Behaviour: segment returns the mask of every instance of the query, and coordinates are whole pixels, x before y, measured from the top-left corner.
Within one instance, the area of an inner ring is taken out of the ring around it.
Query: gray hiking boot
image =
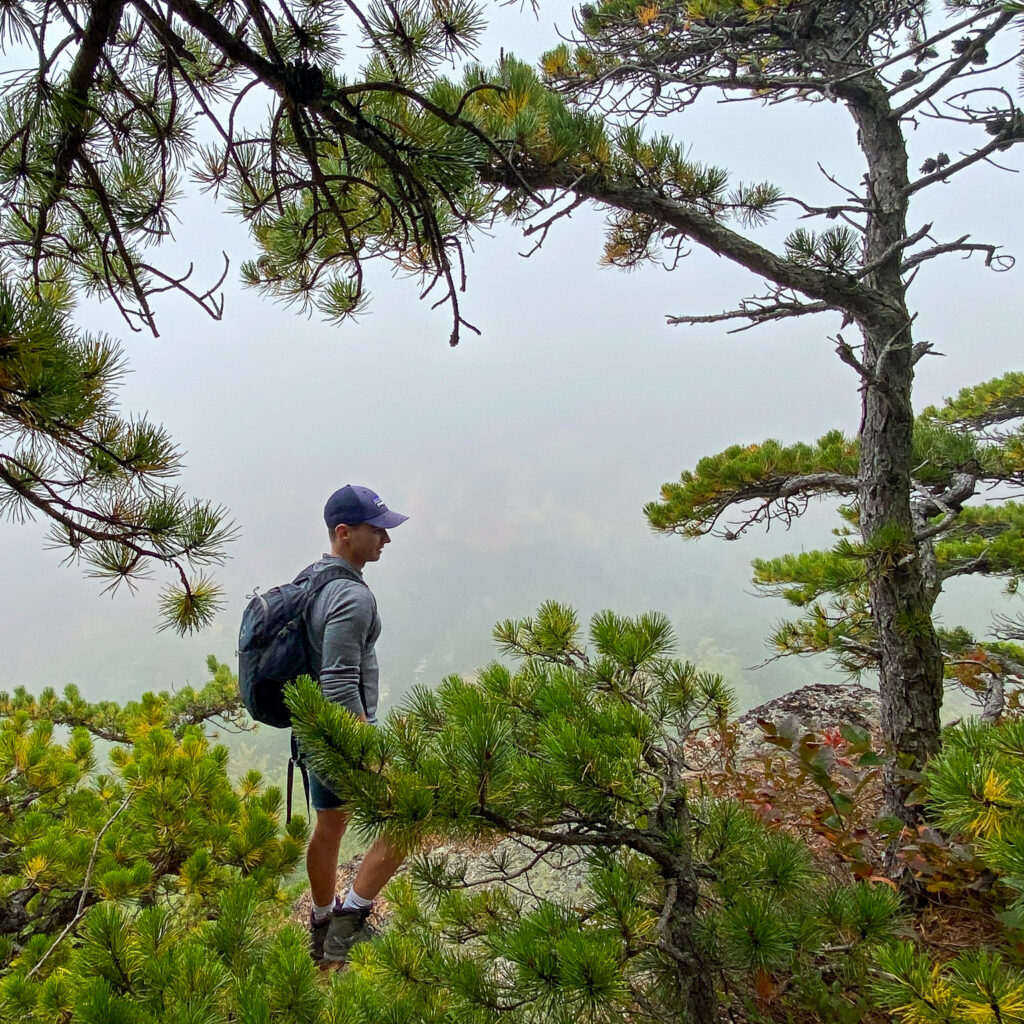
[[[369,941],[376,937],[377,933],[367,922],[370,912],[370,908],[358,910],[335,907],[332,913],[323,946],[323,963],[338,962],[343,963],[347,961],[349,952],[356,944]]]
[[[309,944],[310,957],[318,964],[323,962],[325,941],[334,913],[341,910],[341,901],[339,897],[335,897],[335,903],[329,915],[321,922],[317,922],[314,918],[312,909],[310,913],[309,928],[310,935]]]

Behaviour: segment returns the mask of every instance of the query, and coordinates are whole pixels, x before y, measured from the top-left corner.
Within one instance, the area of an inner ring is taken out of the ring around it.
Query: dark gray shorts
[[[307,771],[309,783],[309,791],[310,805],[313,809],[318,811],[335,810],[344,807],[344,801],[326,782],[321,779],[307,766]],[[297,743],[293,748],[293,754],[298,752]]]
[[[339,809],[344,806],[344,802],[329,786],[310,770],[308,774],[310,791],[310,804],[315,811],[322,811]]]

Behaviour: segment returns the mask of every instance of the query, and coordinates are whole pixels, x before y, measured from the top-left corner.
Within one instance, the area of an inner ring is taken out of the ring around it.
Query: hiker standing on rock
[[[352,572],[322,585],[311,605],[308,620],[308,639],[314,659],[320,665],[319,684],[326,699],[342,705],[363,721],[375,725],[378,696],[378,664],[374,647],[381,631],[374,597],[361,577],[365,563],[377,561],[390,538],[387,531],[409,518],[388,509],[378,495],[366,487],[347,485],[330,496],[323,512],[330,538],[330,553],[309,568],[314,575],[330,569]],[[309,772],[310,800],[316,818],[306,857],[313,902],[310,924],[312,957],[319,962],[344,962],[353,946],[374,935],[367,922],[375,897],[395,873],[403,860],[384,840],[377,840],[365,854],[353,884],[343,899],[335,892],[340,844],[349,818],[342,801],[324,780]]]

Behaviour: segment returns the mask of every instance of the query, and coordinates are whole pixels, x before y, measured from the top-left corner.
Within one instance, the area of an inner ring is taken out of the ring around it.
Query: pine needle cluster
[[[1003,919],[1019,931],[1024,930],[1024,721],[1014,719],[994,726],[980,723],[967,723],[947,731],[943,751],[929,763],[925,778],[930,811],[939,825],[950,833],[964,835],[974,844],[983,860],[1014,896],[1010,913]]]

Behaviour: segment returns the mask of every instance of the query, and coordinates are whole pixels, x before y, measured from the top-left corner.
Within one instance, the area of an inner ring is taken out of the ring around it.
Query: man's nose
[[[382,543],[390,543],[390,537],[385,529],[382,533]]]

